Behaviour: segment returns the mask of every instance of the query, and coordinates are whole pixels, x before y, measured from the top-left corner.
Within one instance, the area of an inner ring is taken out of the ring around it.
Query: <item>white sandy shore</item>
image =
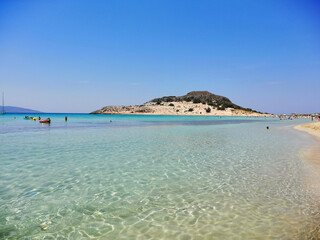
[[[320,199],[320,143],[320,122],[312,122],[314,123],[303,124],[295,126],[294,128],[298,130],[306,132],[311,135],[315,137],[318,140],[316,144],[308,148],[302,149],[299,154],[302,159],[306,160],[305,169],[306,167],[308,174],[307,172],[306,183],[308,188],[310,192],[312,192],[316,197]]]
[[[320,122],[315,122],[311,123],[303,124],[295,126],[295,129],[302,131],[304,131],[314,136],[320,140]]]

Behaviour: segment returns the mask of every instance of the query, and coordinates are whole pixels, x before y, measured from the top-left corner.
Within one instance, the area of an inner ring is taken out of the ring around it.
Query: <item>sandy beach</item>
[[[295,126],[294,128],[300,131],[302,131],[306,132],[311,135],[314,136],[318,143],[308,149],[304,149],[301,153],[301,157],[308,161],[311,161],[316,164],[319,165],[320,161],[320,145],[318,144],[319,142],[320,144],[320,122],[313,122],[311,123],[303,124]]]
[[[315,122],[304,124],[299,125],[295,126],[295,129],[302,131],[304,131],[314,136],[318,139],[320,140],[320,122],[318,121],[319,122]]]
[[[305,166],[307,170],[308,168],[307,187],[311,193],[312,192],[317,198],[320,198],[320,184],[319,186],[320,178],[320,143],[320,122],[313,122],[311,123],[303,124],[295,126],[294,128],[300,131],[302,131],[306,132],[311,135],[318,141],[315,142],[317,143],[312,146],[301,150],[299,156],[306,161],[306,165]]]

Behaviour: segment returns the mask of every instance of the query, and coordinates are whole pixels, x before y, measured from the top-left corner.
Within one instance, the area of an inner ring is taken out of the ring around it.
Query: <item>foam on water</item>
[[[53,124],[40,127],[38,122],[22,120],[22,116],[7,115],[0,120],[0,238],[5,239],[207,239],[297,239],[317,237],[319,233],[318,200],[307,186],[309,164],[298,157],[299,150],[306,147],[313,139],[286,126],[303,120],[281,121],[272,119],[220,118],[214,117],[104,116],[70,115],[67,123],[62,122],[64,115],[51,115]],[[266,124],[270,126],[269,132],[265,128]]]

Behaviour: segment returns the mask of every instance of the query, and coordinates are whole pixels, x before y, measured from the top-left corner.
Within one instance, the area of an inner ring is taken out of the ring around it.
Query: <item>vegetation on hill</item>
[[[156,98],[150,101],[150,102],[154,102],[160,105],[162,101],[163,102],[180,102],[184,101],[188,102],[199,103],[208,104],[208,105],[216,108],[219,110],[225,110],[226,108],[230,108],[247,111],[261,113],[248,108],[244,108],[238,105],[234,104],[231,100],[226,97],[213,94],[207,91],[193,91],[183,96],[167,96],[160,98]]]

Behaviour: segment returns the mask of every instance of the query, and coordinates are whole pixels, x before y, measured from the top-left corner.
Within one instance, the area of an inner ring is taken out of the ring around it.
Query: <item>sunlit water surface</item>
[[[319,237],[319,202],[315,193],[308,188],[310,163],[298,157],[299,150],[316,143],[310,136],[292,129],[292,125],[302,123],[308,120],[279,121],[274,119],[215,117],[121,116],[68,114],[68,122],[64,122],[64,114],[42,114],[43,118],[51,116],[52,125],[40,124],[36,121],[24,120],[22,115],[8,114],[0,117],[0,239],[310,239]]]

